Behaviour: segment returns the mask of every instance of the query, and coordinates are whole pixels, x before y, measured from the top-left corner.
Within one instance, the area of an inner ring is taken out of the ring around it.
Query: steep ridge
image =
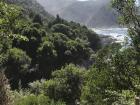
[[[48,21],[53,20],[51,19],[55,19],[54,18],[51,14],[46,11],[45,10],[36,0],[5,0],[6,2],[12,4],[16,4],[22,7],[27,11],[25,12],[32,12],[38,14],[39,14],[44,18],[46,19],[46,17]]]
[[[68,20],[73,20],[77,22],[79,22],[86,25],[90,27],[108,27],[117,26],[117,21],[115,13],[111,8],[109,4],[109,1],[111,0],[106,0],[101,2],[100,0],[98,1],[94,1],[78,2],[74,3],[70,5],[63,11],[62,11],[60,15],[63,17]]]
[[[58,13],[62,17],[66,19],[66,20],[78,22],[82,24],[86,25],[90,27],[114,27],[118,26],[116,17],[117,19],[116,13],[112,8],[111,10],[110,1],[111,0],[90,0],[86,1],[68,0],[37,0],[45,9],[46,10],[52,14],[55,15]]]

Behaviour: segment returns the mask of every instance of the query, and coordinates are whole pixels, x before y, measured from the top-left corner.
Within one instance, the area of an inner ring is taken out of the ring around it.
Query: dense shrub
[[[44,95],[45,94],[40,94],[38,95],[32,94],[28,91],[24,91],[20,90],[19,92],[15,92],[17,91],[13,92],[14,98],[14,105],[66,105],[64,103],[60,101],[56,102],[52,100],[49,99],[49,97]]]
[[[42,93],[49,97],[49,98],[54,100],[56,101],[61,100],[65,102],[66,102],[67,105],[76,105],[76,102],[78,102],[80,98],[81,92],[82,84],[84,80],[84,78],[85,70],[81,68],[77,67],[73,65],[67,65],[67,66],[63,68],[60,70],[56,71],[52,73],[53,78],[50,80],[44,81],[42,80],[41,82],[37,81],[30,84],[31,90],[33,92],[39,94],[37,93]]]
[[[23,51],[23,50],[15,48],[13,48],[9,50],[9,54],[8,58],[7,63],[6,62],[7,67],[5,71],[6,74],[10,81],[12,88],[17,88],[18,86],[18,84],[20,80],[23,81],[24,81],[24,77],[27,72],[29,72],[29,68],[31,61],[30,57],[25,54],[27,53]]]

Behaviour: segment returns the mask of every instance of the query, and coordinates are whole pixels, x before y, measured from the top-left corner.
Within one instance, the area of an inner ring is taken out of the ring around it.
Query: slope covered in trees
[[[22,7],[24,10],[24,14],[27,14],[31,16],[34,14],[39,14],[48,21],[50,21],[55,18],[51,15],[51,14],[44,10],[44,8],[35,0],[4,0],[8,3],[11,4],[15,4]]]
[[[48,23],[44,22],[39,14],[34,14],[33,17],[28,16],[24,16],[24,12],[22,7],[16,5],[10,4],[0,1],[0,94],[0,104],[5,105],[75,105],[79,104],[84,105],[133,105],[135,95],[139,96],[140,88],[139,86],[140,82],[140,63],[139,59],[140,55],[139,46],[139,17],[137,14],[137,9],[132,0],[124,2],[121,0],[114,0],[113,4],[112,6],[119,12],[121,16],[121,23],[126,24],[130,28],[129,31],[130,38],[132,39],[132,43],[128,46],[123,46],[119,43],[115,43],[102,47],[101,47],[99,38],[97,34],[90,30],[86,27],[74,22],[68,22],[58,16],[52,21]],[[7,77],[9,79],[9,85],[7,81]],[[132,15],[129,11],[132,11]],[[9,87],[11,85],[11,91]]]
[[[34,80],[40,79],[43,78],[49,79],[51,76],[52,71],[59,69],[66,64],[73,63],[79,65],[89,66],[83,62],[90,62],[91,55],[100,48],[100,40],[97,34],[96,34],[90,30],[89,30],[84,26],[80,26],[82,25],[72,22],[68,22],[62,19],[58,16],[54,20],[47,23],[44,22],[43,19],[40,14],[33,14],[33,17],[28,16],[24,16],[24,11],[22,11],[22,8],[18,7],[18,6],[1,2],[1,7],[2,5],[1,12],[1,32],[6,38],[6,39],[1,36],[1,45],[3,49],[1,53],[2,59],[1,58],[2,67],[5,68],[5,72],[10,81],[11,85],[13,89],[18,87],[19,81],[23,87],[26,87],[28,83]],[[7,41],[7,43],[4,42]]]

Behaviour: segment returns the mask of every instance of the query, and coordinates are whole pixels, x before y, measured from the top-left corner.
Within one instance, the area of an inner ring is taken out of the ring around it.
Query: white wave
[[[92,28],[93,31],[100,35],[109,36],[110,36],[115,39],[118,41],[116,42],[124,42],[125,38],[127,34],[127,30],[129,29],[125,28]]]

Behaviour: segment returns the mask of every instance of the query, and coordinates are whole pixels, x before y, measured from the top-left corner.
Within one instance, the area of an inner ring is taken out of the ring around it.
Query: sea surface
[[[127,30],[129,29],[125,28],[92,28],[93,31],[100,35],[108,36],[112,37],[112,38],[117,40],[119,42],[124,42],[125,38],[129,36],[127,36]]]

